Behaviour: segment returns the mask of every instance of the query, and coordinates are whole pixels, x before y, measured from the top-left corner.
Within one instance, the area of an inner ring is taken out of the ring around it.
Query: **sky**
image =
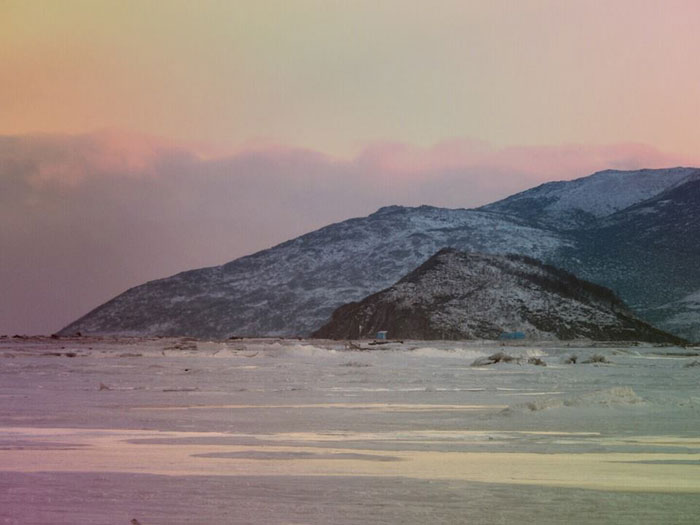
[[[476,207],[547,181],[577,178],[605,168],[628,169],[700,164],[700,70],[695,66],[700,52],[700,2],[675,0],[536,0],[508,1],[418,0],[348,1],[281,0],[181,1],[135,0],[0,0],[0,333],[51,333],[131,286],[188,269],[224,263],[333,222],[367,214],[386,204]]]

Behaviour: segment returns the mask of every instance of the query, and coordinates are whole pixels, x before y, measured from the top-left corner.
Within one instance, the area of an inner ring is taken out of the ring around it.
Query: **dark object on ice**
[[[474,361],[471,366],[486,366],[495,364],[500,363],[506,363],[519,362],[516,358],[502,352],[499,352],[488,357],[479,358]]]
[[[514,332],[504,332],[499,336],[499,340],[518,340],[525,339],[526,336],[524,332],[518,331]]]
[[[600,354],[594,354],[591,358],[583,362],[585,364],[610,364],[611,362],[604,356]]]
[[[693,361],[688,363],[684,365],[684,368],[699,367],[700,367],[700,362],[699,360],[695,360]]]
[[[75,352],[66,352],[64,355],[67,357],[72,358],[77,356],[77,353]]]
[[[369,296],[359,302],[349,303],[335,310],[329,322],[314,333],[313,337],[329,339],[359,339],[374,335],[379,330],[387,330],[395,338],[429,340],[500,339],[506,328],[513,339],[522,334],[535,339],[567,339],[586,338],[596,340],[669,342],[680,343],[680,339],[655,328],[637,318],[610,289],[579,279],[571,274],[526,256],[466,253],[444,248],[389,288]]]
[[[132,524],[130,525],[141,525],[141,524],[138,520],[134,518],[135,519],[132,519],[130,523]]]
[[[164,350],[182,350],[193,351],[198,349],[196,341],[195,343],[190,340],[184,339],[164,348]]]
[[[537,357],[530,357],[528,360],[528,364],[534,365],[537,366],[547,366],[546,362],[545,362],[541,359]]]
[[[111,390],[108,386],[101,382],[99,386],[99,391],[106,391]]]
[[[564,364],[576,364],[578,360],[578,356],[574,354],[567,358],[564,362]]]

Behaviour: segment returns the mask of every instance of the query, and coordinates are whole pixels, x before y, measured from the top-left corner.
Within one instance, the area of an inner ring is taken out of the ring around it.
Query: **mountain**
[[[694,178],[652,198],[634,205],[602,219],[596,229],[576,233],[578,275],[610,287],[619,292],[636,313],[653,324],[696,341],[700,341],[700,319],[698,315],[697,298],[700,294],[700,178]]]
[[[190,271],[132,288],[62,330],[61,334],[80,333],[159,335],[180,335],[221,338],[237,335],[267,335],[284,336],[307,335],[322,325],[339,305],[362,298],[391,284],[445,246],[455,246],[465,250],[497,253],[503,250],[531,254],[544,259],[552,258],[557,250],[569,242],[563,235],[531,227],[516,219],[473,210],[450,210],[424,206],[415,209],[394,206],[381,209],[368,217],[334,224],[269,249],[221,266]]]
[[[700,198],[697,194],[700,170],[685,168],[631,172],[605,171],[576,181],[549,183],[479,209],[447,209],[424,206],[414,208],[395,206],[383,208],[369,216],[333,224],[274,247],[216,267],[188,271],[132,288],[67,326],[59,333],[170,335],[221,338],[237,335],[308,335],[323,325],[338,306],[355,301],[388,287],[443,248],[495,254],[518,253],[534,257],[596,283],[612,288],[635,312],[680,336],[692,337],[699,324],[697,318],[677,318],[679,301],[700,289],[700,269],[697,264]]]
[[[595,226],[597,221],[636,204],[650,199],[693,180],[700,180],[700,169],[681,167],[663,170],[648,170],[626,171],[608,170],[570,181],[549,182],[480,208],[484,210],[513,215],[557,230],[569,230]]]
[[[611,290],[577,278],[569,273],[522,255],[497,255],[459,252],[453,249],[443,249],[391,287],[363,299],[340,307],[333,314],[330,321],[314,333],[314,337],[337,339],[372,337],[380,330],[387,330],[391,338],[427,339],[495,339],[505,332],[521,332],[534,339],[564,339],[587,338],[597,340],[636,340],[656,342],[683,343],[680,339],[654,328],[638,319]]]

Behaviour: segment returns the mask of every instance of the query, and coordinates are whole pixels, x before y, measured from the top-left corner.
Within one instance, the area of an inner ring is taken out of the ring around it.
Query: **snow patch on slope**
[[[566,191],[559,191],[557,200],[545,208],[545,210],[563,212],[578,209],[599,217],[608,215],[642,201],[646,200],[685,182],[693,175],[697,176],[698,170],[691,168],[677,168],[670,170],[655,170],[621,171],[610,170],[597,173],[589,177],[573,181]]]
[[[559,228],[571,228],[583,226],[590,221],[604,217],[659,195],[664,192],[694,179],[700,178],[700,169],[679,167],[671,169],[626,171],[608,170],[571,181],[551,182],[512,196],[506,199],[486,206],[481,209],[510,213],[535,219]]]

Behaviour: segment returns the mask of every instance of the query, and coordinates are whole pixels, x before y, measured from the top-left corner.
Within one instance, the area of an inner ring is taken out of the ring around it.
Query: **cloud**
[[[537,146],[524,146],[495,149],[482,141],[462,140],[452,140],[439,143],[430,148],[419,148],[400,143],[376,143],[368,146],[358,158],[359,162],[375,168],[382,172],[403,176],[429,176],[447,172],[482,170],[486,172],[503,172],[504,176],[519,177],[523,176],[544,181],[584,176],[605,169],[632,169],[666,167],[671,164],[690,160],[677,155],[670,155],[644,144],[585,145]]]
[[[477,141],[453,140],[426,149],[398,143],[373,143],[352,159],[336,159],[315,151],[266,146],[211,158],[211,149],[144,136],[112,131],[81,135],[0,136],[0,333],[45,333],[54,331],[129,287],[191,268],[219,264],[270,246],[335,221],[370,213],[388,204],[475,207],[549,180],[574,178],[607,168],[627,169],[688,164],[690,160],[663,153],[644,145],[521,147],[496,149]]]

